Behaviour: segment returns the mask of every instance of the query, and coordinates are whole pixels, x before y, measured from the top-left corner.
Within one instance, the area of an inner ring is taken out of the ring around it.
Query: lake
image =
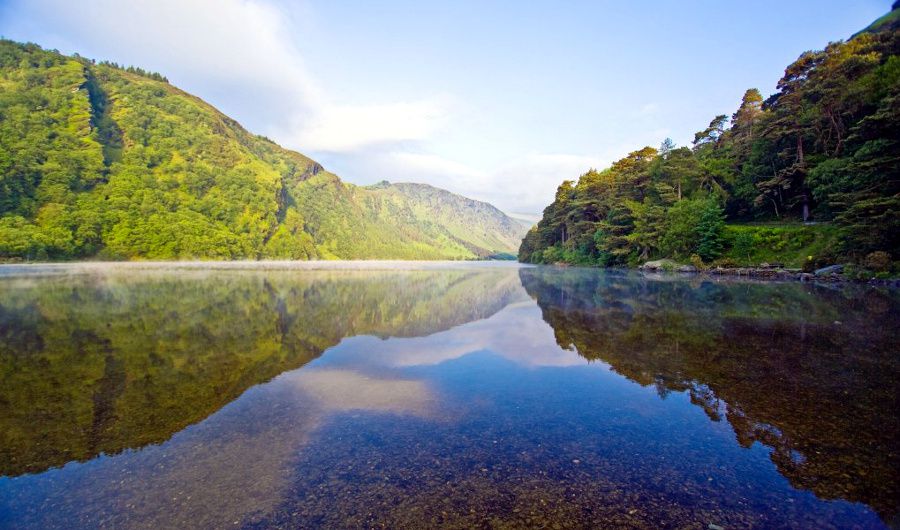
[[[900,453],[900,297],[896,291],[861,286],[727,281],[572,268],[525,267],[510,263],[392,263],[332,264],[91,264],[0,267],[0,526],[7,528],[354,528],[358,527],[729,528],[755,527],[876,528],[899,525]]]

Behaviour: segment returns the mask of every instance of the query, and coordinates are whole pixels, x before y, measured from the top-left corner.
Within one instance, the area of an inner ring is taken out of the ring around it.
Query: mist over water
[[[291,527],[670,526],[878,528],[897,523],[900,361],[897,357],[900,300],[895,292],[852,286],[729,282],[503,264],[376,262],[298,264],[285,262],[223,264],[202,262],[183,264],[90,264],[0,267],[0,527],[31,528]]]

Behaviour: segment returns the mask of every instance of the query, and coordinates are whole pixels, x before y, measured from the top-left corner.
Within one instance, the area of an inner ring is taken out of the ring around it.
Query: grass
[[[813,260],[832,254],[839,240],[837,227],[826,223],[810,225],[799,223],[749,223],[747,224],[728,224],[725,228],[726,250],[720,259],[742,266],[751,266],[763,263],[781,263],[788,267],[801,267],[811,256]]]

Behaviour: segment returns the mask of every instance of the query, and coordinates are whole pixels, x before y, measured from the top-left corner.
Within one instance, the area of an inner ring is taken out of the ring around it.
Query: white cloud
[[[380,162],[384,167],[383,171],[390,175],[396,180],[402,179],[409,180],[437,180],[445,187],[453,190],[468,189],[484,184],[487,175],[484,171],[472,167],[464,163],[446,158],[435,154],[415,152],[398,151],[387,153],[382,156]]]
[[[385,143],[421,140],[430,136],[446,122],[451,104],[449,96],[438,96],[422,100],[374,105],[337,105],[329,102],[319,106],[311,119],[295,123],[291,132],[281,135],[290,143],[307,150],[339,152],[356,150],[367,146]]]
[[[419,93],[402,100],[370,101],[341,101],[310,70],[298,46],[316,24],[316,11],[302,2],[281,7],[273,0],[158,0],[143,2],[112,0],[73,2],[62,0],[15,0],[0,7],[0,33],[17,40],[37,40],[44,46],[159,71],[174,84],[209,101],[253,131],[264,134],[288,147],[319,159],[346,180],[366,184],[380,180],[425,182],[477,199],[488,201],[507,211],[538,213],[552,200],[557,186],[565,179],[574,179],[591,167],[600,168],[638,146],[630,145],[620,151],[581,154],[533,152],[517,155],[514,147],[499,162],[476,151],[463,157],[440,136],[447,131],[452,138],[470,137],[479,122],[503,119],[491,111],[449,93]],[[655,128],[656,103],[648,103],[641,111],[650,128]],[[665,137],[660,129],[653,136]]]
[[[355,407],[364,408],[359,403],[368,403],[367,407],[373,409],[382,401],[393,402],[393,398],[365,397],[367,382],[361,378],[366,377],[374,381],[414,381],[404,378],[398,379],[398,369],[437,365],[461,358],[472,353],[488,351],[524,367],[535,368],[546,367],[581,366],[588,362],[573,349],[563,349],[557,343],[553,328],[541,321],[541,310],[520,285],[515,286],[517,300],[485,319],[473,321],[451,329],[426,336],[405,338],[394,337],[387,341],[371,336],[346,337],[335,350],[354,352],[340,361],[348,364],[346,370],[337,371],[341,374],[357,372],[361,375],[341,388],[355,388],[358,382],[360,397],[339,399],[338,408],[352,408],[344,403],[348,401]],[[410,385],[408,397],[400,402],[410,401],[416,410],[429,402],[428,394],[414,392]],[[305,369],[297,373],[310,374],[316,371]]]
[[[65,42],[78,42],[77,51],[84,53],[85,46],[102,55],[97,59],[112,58],[122,63],[146,66],[151,63],[166,73],[172,71],[180,77],[232,82],[248,82],[263,90],[273,89],[284,90],[315,99],[319,97],[297,53],[290,47],[280,11],[265,2],[234,0],[158,0],[151,2],[123,2],[116,0],[98,0],[88,3],[53,0],[17,2],[9,11],[25,20],[44,20],[44,30],[58,36]]]
[[[563,180],[575,180],[590,168],[603,168],[609,164],[605,158],[597,156],[554,153],[535,153],[503,162],[490,169],[475,168],[462,162],[431,153],[396,151],[377,156],[374,166],[381,177],[395,182],[402,181],[427,182],[476,199],[489,202],[506,211],[529,213],[538,213],[553,200],[556,189]]]
[[[451,98],[446,95],[427,95],[411,101],[387,101],[364,105],[335,101],[306,66],[302,55],[293,44],[300,34],[294,17],[265,0],[157,0],[145,2],[98,0],[87,3],[56,0],[18,1],[7,7],[8,18],[0,24],[3,34],[29,41],[28,35],[18,36],[16,28],[35,20],[42,20],[41,32],[55,36],[43,45],[160,71],[177,85],[213,103],[252,129],[301,151],[349,151],[369,145],[427,138],[447,120]],[[307,17],[314,16],[309,8],[302,12]]]
[[[327,413],[343,411],[362,410],[424,416],[436,409],[436,398],[424,381],[419,380],[387,378],[376,378],[348,370],[326,369],[320,368],[299,371],[289,374],[288,379],[298,388],[317,401],[317,405]]]
[[[531,154],[506,164],[497,170],[494,179],[500,188],[493,192],[511,205],[520,205],[518,209],[527,212],[539,212],[553,200],[557,187],[565,180],[574,180],[591,168],[600,169],[605,167],[609,164],[603,157],[586,155],[541,153]]]

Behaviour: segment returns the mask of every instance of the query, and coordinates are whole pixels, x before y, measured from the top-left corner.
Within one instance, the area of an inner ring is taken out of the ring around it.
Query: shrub
[[[700,256],[696,254],[692,254],[690,257],[690,263],[699,270],[702,270],[706,268],[706,265],[703,260]]]
[[[724,216],[722,209],[714,199],[680,200],[667,211],[667,218],[666,229],[661,239],[661,249],[664,254],[677,258],[682,258],[691,254],[696,254],[706,260],[712,260],[720,255],[723,245]]]
[[[549,264],[555,263],[563,260],[563,254],[561,249],[557,246],[547,247],[543,252],[542,257],[542,263]]]
[[[746,257],[746,258],[749,263],[754,247],[754,236],[752,232],[748,231],[740,231],[735,236],[732,245],[734,253],[742,258]]]
[[[723,244],[724,212],[717,202],[713,200],[707,200],[702,211],[697,229],[697,234],[699,237],[699,242],[696,253],[704,259],[709,260],[716,258],[722,253]]]
[[[813,256],[807,256],[807,259],[803,262],[802,267],[802,271],[808,273],[813,272],[816,267],[816,263],[814,260]]]
[[[733,259],[729,257],[723,257],[716,260],[712,263],[713,266],[727,268],[734,268],[738,266],[738,263]]]
[[[891,264],[891,256],[887,252],[881,251],[875,251],[867,255],[863,261],[863,265],[867,268],[876,272],[886,272],[890,270]]]

